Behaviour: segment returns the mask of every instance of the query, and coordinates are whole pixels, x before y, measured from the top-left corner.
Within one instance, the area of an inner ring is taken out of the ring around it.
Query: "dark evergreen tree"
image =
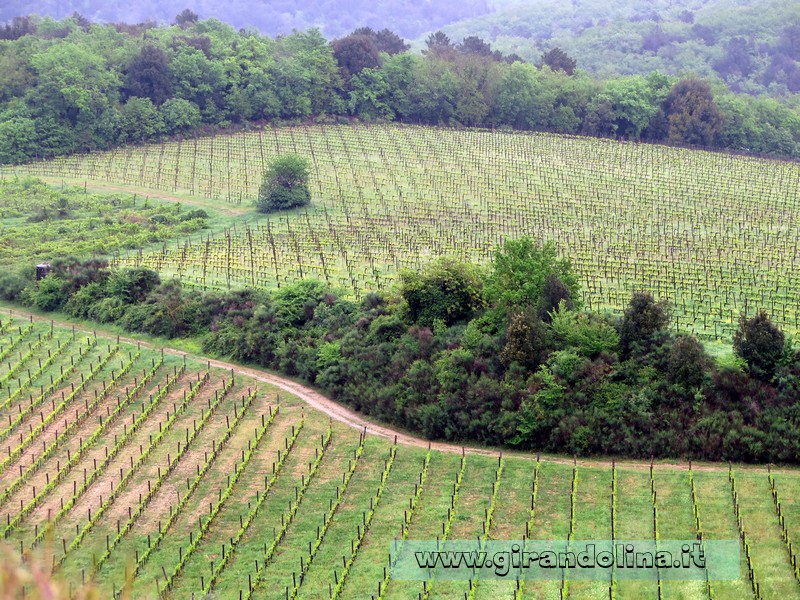
[[[554,71],[562,71],[568,75],[572,75],[573,74],[577,64],[576,60],[572,58],[560,48],[555,47],[543,54],[542,59],[542,64],[548,66]]]
[[[673,86],[664,104],[664,111],[668,121],[668,140],[676,142],[705,145],[712,145],[722,129],[723,119],[714,101],[711,89],[707,82],[694,78],[688,78],[680,81]]]
[[[332,42],[333,54],[339,67],[342,79],[346,82],[365,68],[375,68],[380,66],[381,62],[379,50],[375,40],[368,35],[353,34]]]
[[[125,72],[125,93],[130,97],[149,98],[157,107],[172,96],[172,86],[167,56],[163,50],[153,45],[146,45],[137,56],[131,60]]]
[[[633,293],[630,303],[626,308],[620,326],[620,346],[624,357],[629,356],[634,344],[647,345],[652,339],[653,335],[667,326],[669,322],[668,304],[663,301],[657,303],[650,292],[638,291]]]
[[[176,15],[175,19],[174,24],[184,29],[189,27],[193,25],[198,22],[199,18],[198,14],[194,12],[188,8],[187,8],[177,15]]]
[[[745,315],[741,316],[739,326],[733,338],[733,351],[747,363],[749,373],[756,378],[766,381],[771,380],[780,361],[784,354],[784,344],[785,340],[783,332],[771,322],[766,312],[762,310],[755,317],[748,319]]]

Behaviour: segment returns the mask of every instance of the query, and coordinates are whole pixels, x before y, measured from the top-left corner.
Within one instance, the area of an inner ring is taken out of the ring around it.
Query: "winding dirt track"
[[[396,441],[400,444],[451,453],[463,453],[488,456],[499,456],[503,451],[499,449],[477,448],[426,440],[367,420],[358,414],[309,387],[259,368],[250,367],[197,355],[163,345],[120,336],[118,340],[148,348],[161,349],[166,353],[205,363],[211,366],[231,371],[274,386],[292,394],[333,419],[353,428],[381,437]],[[63,320],[55,320],[19,309],[0,308],[0,312],[37,321],[51,322],[60,327],[73,327],[78,331],[93,333],[100,337],[112,339],[118,336],[102,329],[91,329],[81,324]],[[631,460],[620,460],[615,462],[620,468],[649,469],[651,463]],[[727,466],[719,463],[692,463],[692,468],[698,470],[727,471]],[[595,467],[611,466],[612,459],[580,459],[576,464]],[[541,455],[540,461],[572,465],[573,459],[550,455]],[[671,463],[658,462],[658,468],[688,470],[688,463],[679,462]],[[536,458],[533,454],[511,451],[512,455],[532,460]],[[766,467],[737,465],[737,469],[756,469],[766,471]]]

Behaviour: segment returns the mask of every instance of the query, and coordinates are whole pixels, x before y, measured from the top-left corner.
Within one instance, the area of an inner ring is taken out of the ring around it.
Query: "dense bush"
[[[270,293],[252,290],[200,293],[183,289],[178,281],[160,282],[156,273],[145,269],[111,270],[88,261],[58,261],[58,271],[24,289],[20,297],[44,311],[63,307],[70,314],[119,324],[128,329],[167,337],[200,336],[204,351],[258,364],[314,383],[337,400],[372,417],[436,438],[515,446],[558,453],[675,456],[750,461],[800,462],[800,414],[796,400],[800,391],[800,359],[783,351],[783,336],[763,314],[742,322],[735,346],[750,370],[716,366],[694,337],[669,333],[666,305],[641,292],[634,294],[621,319],[570,309],[564,298],[544,322],[539,316],[546,289],[564,290],[546,274],[559,263],[559,279],[573,280],[568,264],[541,258],[550,252],[524,240],[499,250],[492,271],[482,274],[454,261],[442,261],[403,281],[391,295],[370,293],[359,303],[343,299],[318,281],[300,281]],[[509,274],[509,259],[529,267],[531,282]],[[511,287],[527,282],[518,296]]]
[[[747,362],[749,371],[754,377],[764,380],[771,380],[776,368],[784,353],[784,333],[771,322],[765,311],[761,311],[755,317],[748,319],[745,315],[741,315],[739,327],[734,336],[733,345],[735,353]]]

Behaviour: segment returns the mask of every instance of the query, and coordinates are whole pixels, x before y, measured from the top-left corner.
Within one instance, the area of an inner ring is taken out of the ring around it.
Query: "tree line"
[[[669,77],[658,73],[601,80],[588,76],[573,59],[557,47],[549,50],[537,64],[526,63],[514,54],[504,55],[475,35],[456,43],[440,31],[430,35],[422,54],[411,53],[405,41],[388,29],[361,28],[330,42],[315,29],[272,38],[183,11],[172,26],[109,24],[94,24],[79,15],[62,20],[19,17],[0,31],[0,163],[20,163],[39,157],[98,150],[173,136],[186,136],[257,124],[349,120],[395,120],[436,125],[510,128],[707,146],[787,156],[800,156],[800,113],[774,99],[734,94],[698,77]]]
[[[30,272],[0,276],[0,296],[47,311],[60,310],[74,317],[116,324],[130,331],[166,337],[196,337],[208,353],[254,363],[311,382],[340,402],[369,415],[434,439],[477,442],[568,454],[679,457],[740,461],[797,463],[800,458],[800,416],[797,399],[800,388],[800,356],[764,312],[742,317],[733,341],[734,357],[714,361],[694,336],[674,333],[667,304],[643,290],[634,293],[621,316],[582,309],[578,282],[568,260],[559,258],[554,245],[538,246],[528,238],[506,241],[485,269],[445,257],[419,271],[403,271],[394,290],[369,294],[356,303],[316,280],[302,280],[270,292],[261,290],[202,291],[184,288],[178,280],[162,281],[156,272],[142,268],[110,270],[102,260],[60,259],[45,278],[35,283]]]

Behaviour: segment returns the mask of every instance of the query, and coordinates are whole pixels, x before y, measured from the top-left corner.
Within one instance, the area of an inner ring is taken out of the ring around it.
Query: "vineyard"
[[[373,289],[386,289],[401,268],[415,269],[436,256],[445,254],[483,263],[502,240],[525,235],[555,242],[561,253],[570,257],[581,279],[586,307],[621,310],[633,290],[645,288],[672,303],[675,328],[728,341],[742,311],[751,314],[763,307],[790,336],[800,331],[797,229],[800,191],[800,164],[606,140],[513,132],[441,129],[394,125],[390,126],[319,126],[263,130],[68,157],[21,167],[20,172],[79,181],[107,181],[248,206],[255,197],[265,163],[278,154],[295,152],[312,159],[312,205],[306,210],[246,219],[219,234],[168,243],[154,252],[125,251],[117,256],[120,264],[150,266],[194,286],[219,289],[245,285],[269,288],[306,277],[317,278],[358,297]]]
[[[136,598],[198,598],[210,593],[219,598],[339,598],[343,599],[486,598],[800,598],[797,540],[800,536],[800,473],[786,469],[653,465],[553,461],[532,456],[450,453],[404,445],[347,427],[262,382],[194,360],[110,338],[4,315],[0,321],[0,476],[3,482],[0,509],[5,544],[52,568],[71,597],[84,586],[95,586],[105,599],[131,591]],[[398,581],[387,568],[390,543],[396,539],[742,539],[742,578],[736,581],[479,581]]]

